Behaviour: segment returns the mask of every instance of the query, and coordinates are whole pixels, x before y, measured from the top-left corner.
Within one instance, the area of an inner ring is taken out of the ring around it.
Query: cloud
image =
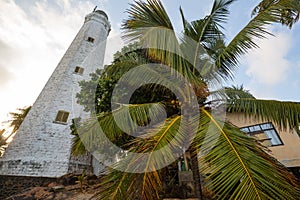
[[[5,88],[14,77],[12,73],[6,68],[1,65],[0,66],[0,89]]]
[[[11,47],[4,42],[0,39],[0,78],[0,88],[5,88],[8,84],[10,82],[14,79],[14,75],[13,74],[10,70],[9,67],[12,62],[9,62],[14,60],[12,55],[17,52],[16,51],[16,50]]]
[[[124,43],[121,37],[120,32],[116,31],[117,30],[112,29],[108,36],[107,41],[106,49],[104,63],[106,65],[111,64],[111,63],[113,60],[113,56],[116,52],[121,50],[121,49],[124,45]]]
[[[15,49],[10,46],[4,41],[1,39],[0,40],[0,55],[5,58],[12,58],[11,55],[12,57],[13,52]]]
[[[261,40],[258,44],[260,48],[252,51],[246,56],[246,64],[248,67],[246,74],[250,77],[252,82],[255,82],[265,84],[269,86],[275,85],[280,83],[286,80],[289,71],[291,67],[291,63],[285,58],[287,55],[291,46],[291,35],[285,32],[279,32],[273,34],[277,37],[271,37],[268,39]]]
[[[31,1],[21,2],[26,5],[26,11],[13,0],[2,0],[0,4],[0,82],[1,85],[0,90],[1,101],[0,110],[0,120],[1,122],[7,113],[17,108],[32,104],[40,92],[69,45],[71,43],[84,21],[84,16],[92,10],[95,6],[89,1],[65,0],[55,0]]]
[[[1,0],[0,7],[0,94],[1,98],[0,113],[0,122],[7,119],[7,113],[21,107],[32,105],[55,68],[76,35],[83,24],[85,15],[91,12],[95,6],[91,1],[79,0],[39,0],[31,1]],[[108,64],[112,59],[112,55],[115,51],[120,49],[121,40],[117,31],[112,30],[110,34],[107,46],[108,47],[106,60]],[[106,7],[108,0],[101,1],[101,7]]]

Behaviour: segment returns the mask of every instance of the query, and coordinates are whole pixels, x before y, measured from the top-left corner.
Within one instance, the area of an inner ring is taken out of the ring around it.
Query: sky
[[[122,22],[127,16],[126,10],[130,7],[131,0],[5,0],[1,0],[0,5],[0,95],[1,99],[0,108],[0,123],[8,119],[8,113],[16,110],[33,104],[60,60],[82,25],[85,16],[97,6],[108,14],[112,27],[107,46],[106,59],[106,65],[111,61],[113,53],[121,48],[120,29]],[[260,47],[241,58],[239,68],[235,73],[234,81],[227,84],[242,85],[258,98],[300,102],[299,80],[300,72],[300,21],[291,29],[277,25],[268,28],[276,36],[257,41]],[[179,5],[183,10],[188,21],[202,18],[210,12],[212,0],[161,0],[170,16],[176,31],[182,30],[179,11]],[[255,0],[248,1],[238,0],[230,7],[230,21],[224,25],[228,41],[251,19],[251,11],[259,1]]]

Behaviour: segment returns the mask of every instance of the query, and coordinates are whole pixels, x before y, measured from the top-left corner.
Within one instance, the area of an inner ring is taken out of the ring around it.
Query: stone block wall
[[[2,200],[18,193],[19,193],[23,192],[32,187],[45,187],[52,182],[56,181],[58,179],[52,178],[30,177],[10,176],[0,176],[0,199]]]

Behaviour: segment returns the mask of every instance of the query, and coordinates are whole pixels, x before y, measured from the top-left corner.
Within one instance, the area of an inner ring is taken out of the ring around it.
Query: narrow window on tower
[[[64,111],[60,110],[57,114],[54,122],[59,123],[61,123],[66,124],[69,116],[69,112]]]
[[[74,73],[82,75],[84,71],[84,68],[77,66],[76,67],[74,71]]]
[[[87,41],[91,43],[95,43],[94,42],[95,39],[91,37],[88,37]]]

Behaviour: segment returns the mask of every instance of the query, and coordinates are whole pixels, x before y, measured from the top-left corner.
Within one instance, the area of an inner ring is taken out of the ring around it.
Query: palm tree
[[[12,128],[12,131],[8,134],[10,135],[4,136],[4,135],[6,131],[5,129],[1,130],[0,131],[0,156],[2,156],[4,151],[5,151],[6,147],[8,144],[8,139],[10,139],[16,132],[19,128],[31,108],[31,106],[27,106],[29,107],[19,108],[18,107],[17,112],[10,112],[9,114],[11,118],[11,119],[3,123],[8,123],[8,126]]]
[[[2,156],[5,149],[5,145],[7,145],[7,137],[4,136],[5,130],[6,129],[2,129],[1,131],[0,129],[0,158]]]
[[[8,125],[14,129],[12,130],[11,134],[14,134],[19,128],[27,115],[31,108],[31,106],[28,106],[23,108],[19,108],[18,107],[17,112],[10,112],[9,114],[11,118],[11,119],[7,121]]]
[[[122,101],[118,102],[118,106],[110,112],[102,113],[97,117],[97,121],[88,120],[80,128],[82,133],[81,142],[94,147],[96,142],[106,141],[100,133],[100,126],[111,140],[119,137],[125,132],[120,130],[120,126],[134,132],[138,129],[125,116],[127,110],[134,121],[148,125],[152,120],[158,122],[144,129],[141,135],[146,137],[141,138],[137,137],[126,142],[126,156],[108,169],[101,185],[100,199],[160,199],[163,189],[163,169],[166,163],[176,160],[178,149],[189,150],[192,156],[193,163],[194,179],[199,175],[198,166],[202,174],[207,174],[205,187],[213,192],[216,199],[297,199],[299,195],[299,189],[295,179],[280,163],[270,157],[265,150],[255,139],[248,136],[239,129],[220,117],[214,115],[214,110],[226,104],[228,112],[242,112],[248,115],[253,115],[272,121],[283,128],[294,128],[299,126],[300,114],[300,104],[291,102],[285,102],[262,100],[256,99],[241,88],[226,88],[214,91],[208,91],[206,86],[223,82],[233,77],[233,72],[238,66],[239,57],[257,46],[255,39],[264,38],[270,34],[265,26],[272,23],[282,23],[284,11],[299,12],[299,2],[292,0],[279,0],[263,5],[249,22],[230,42],[226,43],[226,38],[223,32],[223,25],[227,20],[229,12],[228,8],[235,0],[215,0],[210,14],[202,19],[188,22],[180,8],[183,24],[183,34],[177,38],[171,22],[160,0],[147,0],[146,2],[136,1],[128,11],[129,17],[123,24],[124,37],[130,41],[138,40],[146,50],[146,54],[156,65],[152,65],[142,68],[144,73],[129,75],[126,79],[128,85],[134,86],[139,85],[141,81],[156,77],[156,83],[163,83],[166,87],[174,85],[174,79],[163,80],[165,71],[159,71],[156,67],[164,65],[169,67],[172,74],[179,79],[186,79],[188,84],[175,85],[181,95],[192,91],[185,89],[191,86],[196,96],[197,105],[193,104],[190,111],[197,110],[196,113],[182,112],[174,113],[161,123],[157,119],[166,105],[154,103],[126,104]],[[181,110],[194,99],[182,97],[181,102]],[[196,191],[201,191],[199,180],[195,180]],[[189,137],[189,132],[195,132],[194,137]],[[189,148],[183,148],[187,139]],[[131,152],[138,154],[138,156],[128,156]],[[114,119],[119,121],[118,128]],[[196,195],[201,198],[200,193]]]

